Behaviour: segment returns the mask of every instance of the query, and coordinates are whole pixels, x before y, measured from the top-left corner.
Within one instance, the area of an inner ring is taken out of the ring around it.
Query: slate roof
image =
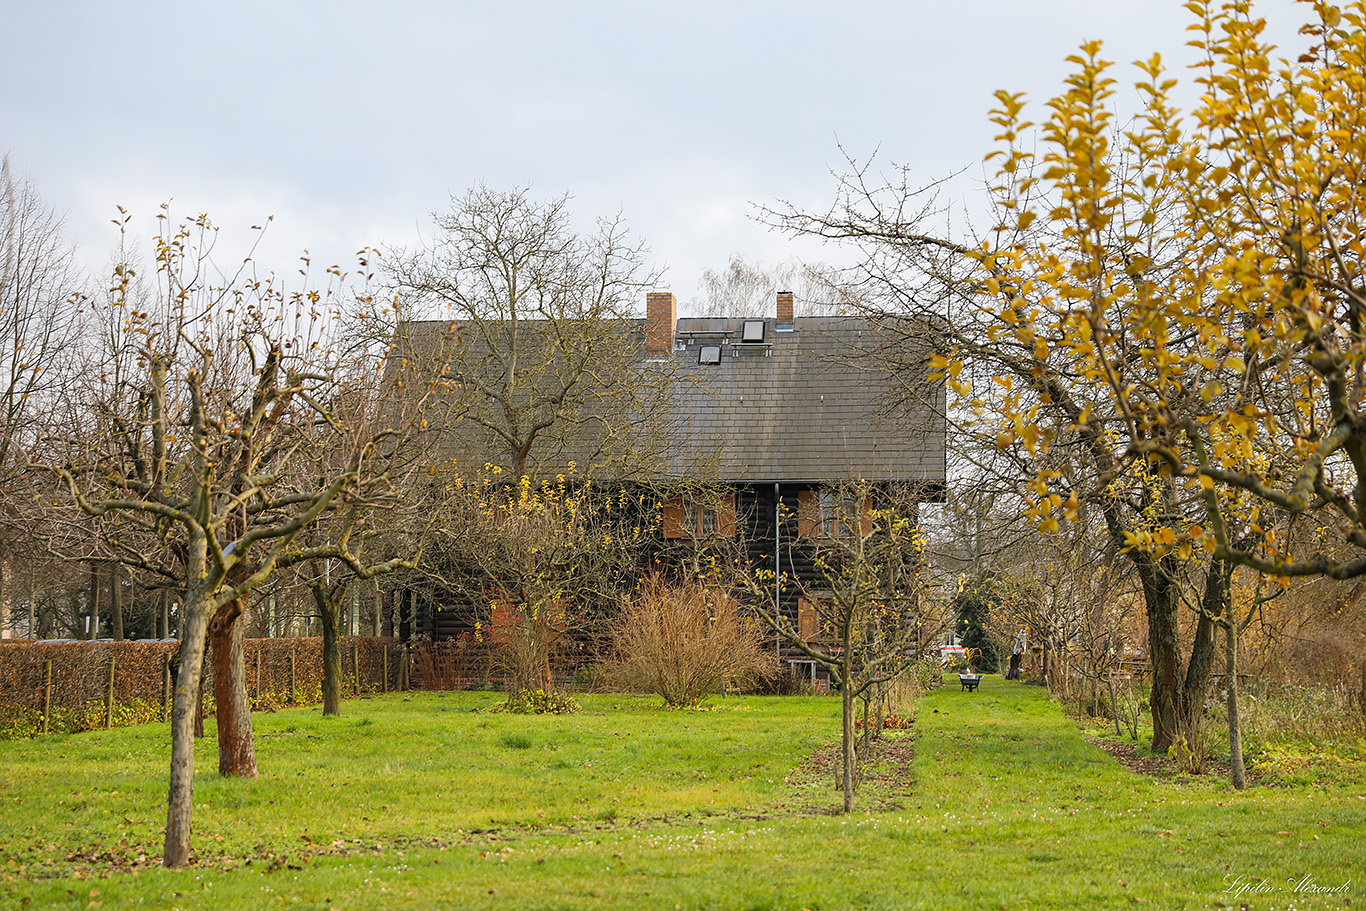
[[[885,345],[899,345],[899,361],[908,362],[905,325],[891,342],[863,317],[799,317],[790,331],[778,331],[774,318],[764,320],[764,344],[742,344],[743,319],[677,319],[674,352],[653,362],[670,378],[668,425],[655,429],[667,438],[651,449],[647,474],[662,480],[696,479],[723,482],[832,482],[846,479],[924,482],[930,495],[941,494],[946,476],[943,385],[926,383],[923,375],[890,377],[880,355]],[[584,440],[550,433],[533,461],[542,465],[574,459],[582,465],[593,448]],[[475,428],[447,428],[446,453],[478,462],[491,440]],[[405,326],[406,351],[433,349],[450,324],[414,322]],[[621,325],[620,343],[645,360],[644,320],[630,320]],[[720,363],[698,364],[700,347],[720,346]],[[918,326],[909,335],[924,338]]]
[[[557,475],[573,462],[581,475],[610,481],[654,472],[668,443],[663,425],[672,428],[665,399],[668,378],[644,362],[644,320],[625,319],[585,327],[574,322],[522,319],[514,335],[496,322],[477,328],[472,322],[419,320],[401,323],[384,370],[386,382],[400,381],[415,394],[432,391],[423,416],[432,423],[425,444],[429,459],[450,460],[475,471],[490,463],[510,469],[511,447],[489,425],[508,427],[507,403],[516,410],[523,440],[529,426],[544,421],[527,456],[527,472],[538,477]],[[511,353],[516,352],[518,391],[509,393],[504,376]],[[492,397],[478,392],[481,383],[496,391]],[[573,356],[564,356],[567,347],[573,347]]]
[[[843,479],[926,482],[941,488],[945,478],[944,389],[921,378],[889,377],[879,353],[890,341],[863,317],[816,317],[795,319],[794,331],[778,331],[775,319],[764,320],[764,346],[740,343],[744,319],[678,319],[674,357],[682,383],[677,386],[678,442],[668,473],[682,477],[702,465],[702,471],[719,481],[833,481]],[[719,364],[698,364],[699,349],[709,344],[722,347]],[[896,340],[905,361],[903,331]]]

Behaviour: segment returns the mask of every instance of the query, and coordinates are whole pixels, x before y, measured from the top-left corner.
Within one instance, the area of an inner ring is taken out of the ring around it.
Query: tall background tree
[[[435,216],[436,238],[418,249],[391,251],[385,260],[390,289],[400,305],[393,368],[408,368],[411,386],[440,382],[447,444],[468,470],[489,463],[503,467],[513,477],[555,477],[574,460],[581,475],[621,477],[641,470],[643,452],[663,446],[657,425],[667,414],[665,365],[644,363],[630,320],[659,275],[646,267],[644,246],[631,238],[621,217],[599,220],[593,232],[575,231],[567,195],[539,202],[526,190],[496,191],[481,185],[452,200],[451,212]]]
[[[969,650],[971,666],[981,673],[996,673],[999,669],[1002,659],[1008,652],[1008,647],[995,630],[995,623],[1004,599],[999,589],[1001,582],[993,574],[987,573],[975,577],[963,579],[960,588],[951,605],[956,618],[955,630],[963,647]]]
[[[62,219],[46,204],[32,182],[14,175],[7,155],[0,159],[0,638],[10,637],[14,555],[21,551],[38,552],[38,542],[24,531],[32,526],[34,497],[42,485],[27,467],[44,411],[53,407],[69,380],[78,358],[79,311],[86,283],[74,262],[73,251],[62,238]]]
[[[1090,504],[1142,582],[1153,667],[1154,748],[1163,749],[1200,705],[1233,563],[1278,575],[1323,574],[1345,578],[1366,572],[1366,482],[1362,414],[1362,196],[1363,8],[1314,2],[1303,53],[1285,61],[1261,39],[1264,26],[1249,3],[1192,3],[1201,100],[1188,124],[1170,101],[1175,85],[1156,56],[1138,64],[1135,85],[1143,110],[1131,119],[1115,110],[1115,82],[1096,42],[1069,58],[1074,70],[1040,125],[1028,121],[1023,97],[1001,91],[992,118],[1000,130],[990,189],[994,227],[984,238],[948,239],[926,221],[932,203],[907,180],[891,187],[868,182],[863,168],[844,181],[835,206],[827,214],[777,213],[788,227],[862,243],[878,306],[892,313],[916,312],[930,302],[947,318],[937,364],[960,398],[960,423],[1020,467],[1023,511],[1049,532]],[[1178,605],[1191,582],[1202,586],[1191,657],[1183,681]]]
[[[705,269],[698,283],[698,294],[685,305],[691,316],[723,318],[751,318],[768,314],[779,291],[793,292],[799,317],[838,315],[853,312],[857,307],[848,297],[848,289],[828,279],[829,270],[819,265],[807,265],[793,260],[771,264],[747,259],[739,253],[733,253],[723,269]]]

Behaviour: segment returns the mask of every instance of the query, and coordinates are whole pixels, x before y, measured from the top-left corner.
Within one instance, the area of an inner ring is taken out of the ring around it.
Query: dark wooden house
[[[946,476],[944,390],[927,380],[928,326],[901,324],[885,327],[860,316],[795,318],[793,294],[778,293],[775,312],[747,319],[677,318],[673,293],[649,293],[646,320],[623,321],[619,338],[645,375],[668,377],[654,404],[665,419],[650,423],[657,448],[644,462],[648,469],[620,482],[663,484],[660,552],[668,552],[670,542],[717,535],[742,541],[752,564],[774,569],[773,599],[792,620],[803,623],[802,594],[812,580],[811,552],[822,536],[835,533],[841,486],[855,481],[922,502],[942,500]],[[467,627],[458,610],[441,610],[439,593],[419,596],[412,630],[440,637]],[[541,469],[602,448],[595,440],[549,437],[545,443],[546,459],[532,459]],[[410,345],[433,349],[421,336],[446,331],[440,323],[405,326]],[[457,444],[465,459],[480,461],[478,437]],[[887,370],[889,347],[895,349],[898,373]],[[708,497],[695,499],[687,488],[707,489]]]
[[[742,537],[752,565],[773,568],[773,600],[798,628],[811,633],[802,595],[818,585],[811,557],[823,539],[839,534],[839,521],[848,521],[841,495],[853,481],[903,499],[903,509],[943,498],[946,472],[944,400],[943,386],[926,380],[929,326],[880,326],[863,317],[818,317],[795,319],[793,295],[780,292],[775,314],[749,319],[675,319],[672,294],[650,294],[647,326],[671,328],[648,336],[650,356],[674,359],[680,376],[674,458],[667,472],[679,480],[698,470],[726,491],[714,517],[705,509],[689,508],[683,493],[666,503],[663,530],[665,538],[705,532]],[[903,366],[900,376],[888,371],[892,361]]]

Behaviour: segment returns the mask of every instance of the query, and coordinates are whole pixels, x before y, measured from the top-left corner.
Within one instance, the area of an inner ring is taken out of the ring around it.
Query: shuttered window
[[[798,525],[799,535],[810,538],[833,539],[852,533],[852,528],[845,528],[858,508],[857,498],[850,489],[836,486],[798,491]],[[873,531],[874,521],[871,498],[865,498],[860,523],[862,534],[867,535]]]
[[[665,499],[662,506],[662,522],[664,537],[668,539],[688,539],[701,540],[715,536],[733,538],[736,534],[736,494],[732,489],[715,495],[676,493]]]

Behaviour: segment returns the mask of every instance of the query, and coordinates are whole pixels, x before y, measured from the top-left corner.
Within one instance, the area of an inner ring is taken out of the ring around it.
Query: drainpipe
[[[781,544],[781,506],[780,483],[775,481],[774,485],[775,501],[775,536],[774,559],[775,585],[774,590],[775,602],[774,619],[781,623],[781,579],[780,566]],[[775,656],[781,656],[781,635],[775,628]]]

